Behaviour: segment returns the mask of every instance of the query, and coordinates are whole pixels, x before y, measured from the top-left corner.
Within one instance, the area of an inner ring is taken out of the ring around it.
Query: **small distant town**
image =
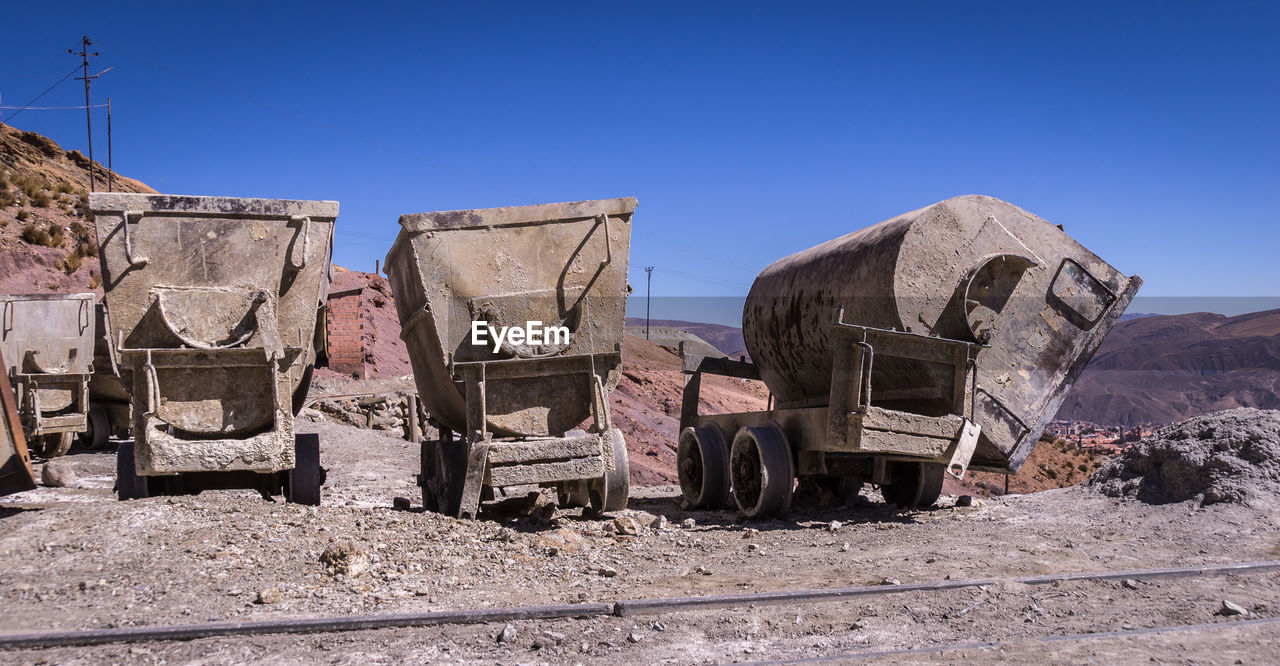
[[[1159,424],[1144,424],[1131,426],[1101,425],[1085,421],[1054,420],[1046,427],[1046,431],[1055,437],[1067,440],[1083,451],[1100,454],[1116,454],[1138,441],[1152,436],[1163,425]]]

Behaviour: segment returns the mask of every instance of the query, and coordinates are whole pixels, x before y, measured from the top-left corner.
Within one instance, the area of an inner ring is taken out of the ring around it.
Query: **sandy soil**
[[[323,507],[311,508],[268,502],[243,490],[117,503],[110,493],[115,456],[108,452],[71,455],[81,481],[78,488],[42,488],[0,500],[0,633],[361,613],[385,613],[676,596],[965,578],[1131,569],[1280,558],[1280,513],[1265,508],[1189,503],[1150,505],[1073,488],[980,501],[979,507],[955,508],[951,497],[929,512],[896,512],[880,504],[877,492],[864,491],[870,501],[835,510],[803,508],[786,520],[744,523],[729,513],[681,511],[672,486],[639,490],[625,514],[642,527],[634,537],[612,534],[613,521],[585,519],[572,510],[547,519],[487,513],[484,520],[464,521],[390,507],[396,495],[420,501],[413,480],[417,449],[404,441],[344,426],[302,423],[322,434],[324,463],[331,471]],[[1214,614],[1226,599],[1244,606],[1254,619],[1280,616],[1280,574],[1122,584],[1111,582],[1032,587],[1010,583],[955,591],[890,595],[849,601],[649,616],[516,622],[514,642],[495,642],[501,624],[2,652],[0,662],[267,663],[532,662],[598,661],[679,663],[792,659],[997,641],[1000,647],[897,656],[910,661],[1140,660],[1266,663],[1280,659],[1280,634],[1275,625],[1042,643],[1039,637],[1182,624],[1240,622]],[[335,543],[349,543],[369,558],[370,570],[352,577],[327,575],[319,555]],[[257,604],[261,591],[278,590],[280,600]],[[663,530],[648,527],[658,515],[670,521]]]

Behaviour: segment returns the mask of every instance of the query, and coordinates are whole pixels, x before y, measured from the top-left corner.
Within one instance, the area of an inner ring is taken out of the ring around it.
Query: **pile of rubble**
[[[428,432],[428,419],[419,402],[405,392],[317,400],[299,415],[314,422],[324,421],[343,424],[365,429],[389,431],[406,439],[411,439],[411,402],[416,404],[417,432],[424,437]]]
[[[1258,505],[1280,502],[1280,411],[1243,408],[1198,416],[1163,428],[1151,439],[1140,441],[1109,462],[1090,478],[1089,485],[1101,493],[1115,497],[1133,497],[1147,503],[1158,504],[1197,500],[1206,505],[1221,502]]]

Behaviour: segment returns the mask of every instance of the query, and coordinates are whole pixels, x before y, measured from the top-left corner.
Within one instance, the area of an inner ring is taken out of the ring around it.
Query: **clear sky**
[[[78,64],[66,51],[88,33],[100,53],[91,72],[114,66],[93,85],[94,103],[112,97],[115,169],[171,193],[339,200],[336,262],[369,271],[391,244],[400,213],[626,196],[637,196],[630,281],[643,294],[645,265],[654,265],[654,296],[743,296],[756,273],[772,260],[881,220],[961,193],[998,196],[1057,223],[1119,269],[1144,276],[1147,297],[1280,297],[1280,7],[1277,3],[1071,2],[612,3],[130,2],[27,2],[6,3],[0,28],[0,94],[4,106],[23,105]],[[28,110],[10,123],[83,150],[86,143],[83,112]],[[83,104],[83,88],[70,78],[36,103],[40,106]],[[105,115],[98,111],[94,155],[105,162]]]

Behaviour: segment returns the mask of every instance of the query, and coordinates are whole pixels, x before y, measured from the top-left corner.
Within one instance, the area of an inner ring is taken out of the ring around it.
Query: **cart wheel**
[[[945,465],[934,463],[910,463],[900,462],[895,465],[891,484],[881,488],[886,501],[906,509],[925,508],[933,505],[941,493],[945,472]]]
[[[590,496],[588,488],[588,484],[584,481],[568,481],[560,484],[557,488],[557,503],[560,508],[583,508],[589,506],[590,502]]]
[[[729,499],[729,451],[723,434],[718,425],[711,424],[703,427],[687,427],[680,434],[677,453],[677,462],[680,485],[684,498],[692,508],[721,508],[727,506]]]
[[[71,432],[44,434],[33,439],[35,443],[34,452],[39,456],[45,458],[53,458],[65,455],[69,450],[73,442],[75,434]]]
[[[425,441],[421,443],[422,481],[423,503],[428,510],[459,518],[467,464],[467,448],[465,439],[451,437],[447,440]]]
[[[611,429],[609,435],[613,456],[614,468],[606,472],[601,478],[591,480],[588,485],[590,506],[593,512],[597,514],[620,511],[626,508],[629,495],[629,462],[623,434],[619,429]]]
[[[320,443],[318,433],[295,434],[295,467],[288,472],[285,493],[289,502],[307,505],[316,506],[320,504],[324,472],[320,463]]]
[[[762,518],[786,513],[790,508],[795,482],[794,465],[790,446],[780,427],[771,421],[759,426],[742,428],[735,434],[730,456],[731,473],[734,495],[739,508],[748,518]]]
[[[106,411],[101,405],[92,404],[87,415],[87,429],[78,436],[79,444],[84,448],[90,450],[100,450],[106,446],[111,432],[110,420]]]
[[[135,443],[131,441],[121,442],[117,450],[116,481],[115,488],[120,501],[149,497],[147,477],[138,476],[136,472],[134,452]]]

